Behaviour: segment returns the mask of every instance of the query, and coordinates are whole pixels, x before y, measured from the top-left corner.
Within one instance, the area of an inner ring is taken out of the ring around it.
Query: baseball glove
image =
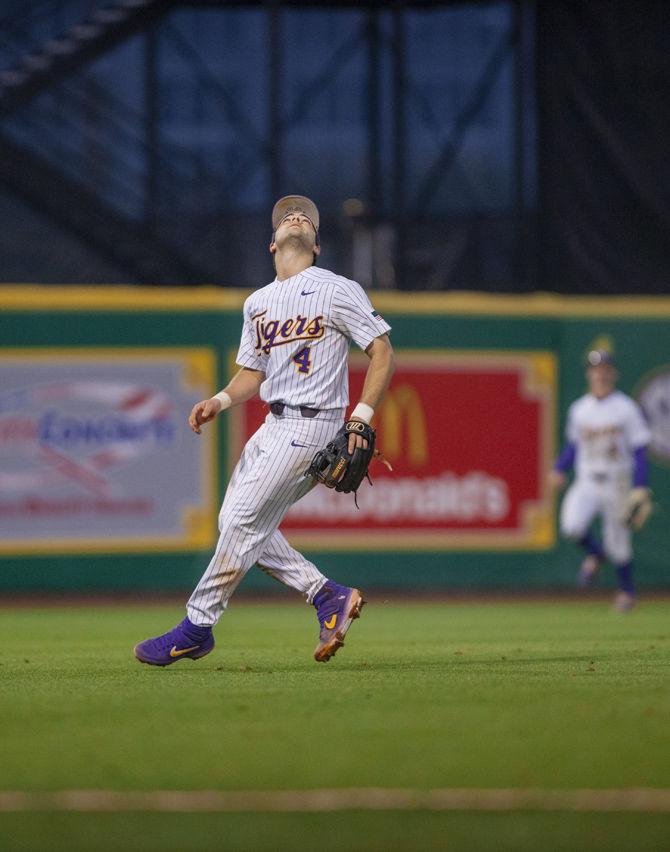
[[[327,487],[343,493],[356,492],[364,479],[368,474],[368,467],[375,453],[375,430],[369,425],[359,420],[349,420],[342,426],[333,439],[321,450],[316,453],[306,473]],[[367,448],[356,447],[351,455],[348,450],[349,435],[353,432],[367,440]]]
[[[653,510],[653,506],[651,498],[652,494],[649,488],[645,487],[636,487],[631,489],[626,499],[622,520],[625,526],[635,530],[640,530],[645,524]]]

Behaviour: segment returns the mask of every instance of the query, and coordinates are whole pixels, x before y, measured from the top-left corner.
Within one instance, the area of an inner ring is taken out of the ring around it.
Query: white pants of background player
[[[562,503],[560,521],[562,535],[578,541],[583,537],[596,517],[600,516],[602,523],[603,547],[606,557],[615,565],[623,565],[632,559],[631,536],[630,530],[620,522],[631,481],[627,475],[600,481],[584,477],[577,478],[567,491]]]
[[[288,509],[311,489],[314,481],[304,475],[315,453],[331,440],[342,424],[343,411],[322,411],[314,418],[303,418],[299,410],[286,407],[280,417],[269,413],[264,423],[248,441],[231,478],[219,515],[220,534],[216,549],[208,567],[187,603],[187,615],[194,624],[211,626],[217,623],[234,591],[248,570],[256,563],[269,575],[304,594],[309,604],[327,578],[308,560],[290,545],[278,528]]]

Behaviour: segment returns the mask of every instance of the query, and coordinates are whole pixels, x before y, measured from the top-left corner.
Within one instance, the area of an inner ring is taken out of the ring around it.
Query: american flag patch
[[[383,321],[383,317],[375,310],[372,311],[372,316],[376,319],[374,320]]]

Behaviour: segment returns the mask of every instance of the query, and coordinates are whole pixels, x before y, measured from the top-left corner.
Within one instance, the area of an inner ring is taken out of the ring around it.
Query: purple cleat
[[[619,612],[627,612],[634,608],[635,602],[635,596],[630,592],[619,590],[615,597],[614,608]]]
[[[170,665],[180,659],[187,658],[195,660],[205,656],[214,648],[215,642],[211,627],[203,627],[194,624],[186,617],[182,622],[168,632],[160,636],[145,640],[134,647],[134,655],[140,662],[157,666],[165,666]]]
[[[578,587],[583,588],[590,586],[593,580],[600,571],[602,564],[602,559],[597,554],[589,553],[584,559],[581,564],[577,582]]]
[[[361,593],[358,589],[343,586],[328,580],[315,597],[313,603],[317,611],[317,615],[321,627],[319,641],[314,653],[315,660],[319,662],[327,662],[344,644],[344,637],[351,625],[352,621],[360,616],[361,609],[365,602]]]

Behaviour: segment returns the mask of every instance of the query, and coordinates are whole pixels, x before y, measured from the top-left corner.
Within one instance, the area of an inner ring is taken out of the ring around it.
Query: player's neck
[[[313,265],[313,253],[297,251],[288,247],[280,251],[279,248],[275,254],[275,266],[278,280],[283,281],[296,275]]]

